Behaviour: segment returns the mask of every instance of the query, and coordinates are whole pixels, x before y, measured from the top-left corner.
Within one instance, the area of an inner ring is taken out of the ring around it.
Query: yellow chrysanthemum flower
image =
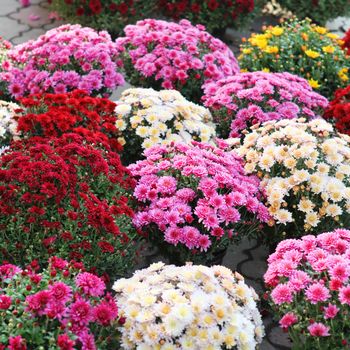
[[[338,39],[339,38],[338,34],[332,33],[328,33],[326,36],[332,39]]]
[[[263,68],[262,71],[265,72],[269,73],[270,71],[270,69],[268,68]]]
[[[316,26],[312,29],[316,32],[322,35],[326,34],[328,31],[325,27],[317,26]]]
[[[338,74],[339,78],[343,81],[348,81],[349,79],[348,75],[347,74],[349,69],[348,68],[344,68],[342,69],[338,72]]]
[[[264,52],[272,54],[277,53],[279,52],[279,48],[276,46],[267,46],[264,50]]]
[[[258,34],[253,36],[252,36],[249,40],[252,45],[255,46],[259,47],[261,49],[265,49],[268,44],[267,37],[265,34]]]
[[[332,46],[326,46],[322,47],[323,52],[332,54],[333,52],[334,54],[335,48]]]
[[[312,50],[306,50],[305,53],[307,56],[314,59],[315,58],[317,58],[321,55],[317,52]]]
[[[318,81],[313,79],[309,79],[308,81],[310,86],[315,89],[319,88],[321,86]]]
[[[283,34],[284,30],[282,27],[276,26],[277,27],[273,27],[271,31],[272,34],[276,36],[279,36]]]
[[[242,53],[245,54],[249,54],[253,51],[252,50],[251,48],[244,48],[243,50],[242,48]]]

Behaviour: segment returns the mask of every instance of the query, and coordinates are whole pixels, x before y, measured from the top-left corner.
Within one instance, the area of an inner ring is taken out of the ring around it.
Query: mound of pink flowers
[[[205,27],[201,25],[194,26],[187,20],[182,20],[178,23],[168,22],[160,20],[146,19],[125,27],[125,36],[116,40],[117,47],[121,54],[127,79],[133,86],[142,86],[158,90],[162,89],[177,89],[188,99],[198,103],[202,94],[201,86],[204,82],[215,81],[239,72],[238,63],[229,47],[205,31]]]
[[[35,260],[25,269],[9,264],[0,264],[0,308],[2,320],[0,327],[0,350],[48,349],[69,350],[79,349],[86,350],[100,349],[105,350],[117,347],[117,335],[114,331],[118,318],[118,306],[110,293],[105,293],[106,287],[102,279],[95,275],[87,272],[81,272],[82,264],[66,261],[57,257],[52,257],[49,261],[49,267],[40,273],[36,271],[38,266]]]
[[[155,146],[143,152],[147,158],[128,167],[137,180],[137,185],[133,194],[140,203],[140,210],[135,214],[134,223],[138,228],[146,228],[152,241],[170,251],[172,247],[176,247],[173,251],[175,255],[184,259],[197,259],[192,255],[197,253],[198,257],[208,259],[217,250],[227,246],[231,238],[240,239],[239,231],[247,225],[251,227],[260,220],[265,222],[268,218],[267,208],[262,204],[258,177],[245,175],[240,159],[234,153],[206,144],[194,142],[191,146],[183,144],[174,144],[166,146]]]
[[[279,323],[282,328],[288,331],[295,344],[302,344],[304,349],[318,348],[323,349],[340,348],[350,342],[350,322],[348,317],[350,302],[350,230],[340,229],[331,232],[324,233],[317,236],[308,235],[299,240],[292,239],[283,241],[277,246],[276,252],[268,258],[268,269],[264,277],[266,285],[271,288],[270,302],[280,319]]]
[[[44,92],[57,93],[62,93],[78,89],[86,90],[90,95],[110,95],[111,90],[123,84],[124,80],[122,75],[118,71],[117,48],[106,31],[97,32],[90,28],[82,27],[78,25],[64,25],[49,31],[35,40],[31,40],[15,47],[8,53],[8,60],[2,64],[5,72],[1,74],[1,78],[8,82],[8,88],[11,95],[16,98]]]
[[[239,74],[213,82],[207,83],[204,87],[204,95],[202,99],[207,107],[211,109],[215,121],[218,127],[219,134],[223,137],[236,137],[241,135],[241,131],[255,124],[272,120],[289,119],[303,117],[313,118],[319,116],[328,105],[328,99],[313,91],[308,82],[304,79],[286,72],[284,73],[249,72]]]

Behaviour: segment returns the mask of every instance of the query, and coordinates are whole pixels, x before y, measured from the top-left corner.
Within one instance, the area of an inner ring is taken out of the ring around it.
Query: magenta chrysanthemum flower
[[[306,297],[312,304],[316,304],[316,303],[325,301],[330,298],[330,293],[328,289],[322,283],[316,282],[308,287],[306,291]]]
[[[280,326],[285,329],[296,323],[298,319],[296,315],[294,313],[290,312],[289,312],[282,317],[279,322]]]
[[[71,303],[69,314],[70,318],[72,321],[77,323],[77,325],[85,326],[86,325],[93,319],[92,314],[92,309],[90,303],[82,299],[78,299],[77,301],[72,304]]]
[[[54,302],[65,304],[71,297],[72,295],[72,288],[62,282],[56,282],[51,286],[49,288],[50,296],[51,296]]]
[[[110,301],[103,301],[98,305],[93,308],[93,314],[94,320],[104,326],[108,325],[109,324],[118,317],[118,309],[116,303],[112,300],[108,300]]]
[[[12,302],[12,301],[11,297],[10,297],[6,295],[0,295],[0,310],[7,310],[10,306]]]
[[[350,305],[350,286],[348,285],[349,286],[345,286],[339,289],[339,299],[342,304],[346,304]]]
[[[293,299],[292,291],[289,285],[284,284],[280,284],[274,288],[271,294],[271,296],[274,302],[278,305],[285,303],[290,303]]]
[[[308,327],[308,329],[311,335],[317,337],[325,337],[330,335],[329,332],[330,328],[321,323],[314,323]]]
[[[97,276],[93,274],[85,272],[77,275],[75,282],[78,287],[81,288],[86,295],[95,297],[100,296],[104,293],[106,287],[104,282]]]
[[[28,310],[32,312],[37,313],[40,315],[42,315],[52,297],[51,296],[50,292],[46,290],[44,290],[36,293],[37,294],[30,295],[26,297],[26,301],[28,304]]]
[[[333,319],[338,313],[340,309],[335,305],[331,304],[328,304],[328,306],[324,308],[324,314],[326,319]]]
[[[5,264],[0,266],[0,277],[3,279],[11,279],[13,276],[22,271],[20,268],[14,265],[10,264]]]

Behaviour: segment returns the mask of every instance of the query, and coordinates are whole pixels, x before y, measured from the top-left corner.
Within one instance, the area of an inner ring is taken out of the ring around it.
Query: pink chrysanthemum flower
[[[339,289],[339,299],[342,304],[346,304],[350,305],[350,286],[348,285],[349,286],[345,286]]]
[[[54,302],[63,304],[65,303],[71,298],[72,294],[72,288],[62,282],[56,282],[51,286],[49,288],[50,296]]]
[[[325,301],[330,298],[330,293],[328,289],[322,284],[318,282],[316,282],[308,287],[305,294],[306,294],[306,298],[313,304],[318,304],[316,303],[321,302]]]
[[[95,297],[100,296],[104,293],[106,287],[104,282],[97,276],[93,274],[85,272],[83,273],[78,274],[75,281],[77,286],[82,289],[82,290],[86,295]]]
[[[296,323],[298,319],[296,315],[292,312],[290,312],[286,314],[280,319],[279,323],[282,328],[285,329],[289,328],[290,326]]]
[[[311,335],[317,337],[323,337],[330,336],[329,332],[330,328],[321,323],[314,323],[307,327]]]
[[[274,288],[271,294],[271,297],[276,304],[279,305],[285,303],[290,303],[293,299],[292,291],[289,285],[284,284],[280,284]]]

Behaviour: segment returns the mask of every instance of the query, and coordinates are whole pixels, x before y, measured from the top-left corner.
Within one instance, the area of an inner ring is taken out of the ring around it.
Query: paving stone
[[[347,30],[350,26],[349,18],[345,17],[339,17],[335,19],[326,23],[326,27],[330,30],[335,31],[339,31],[339,29],[345,26]]]
[[[10,0],[1,0],[0,16],[5,16],[10,13],[14,12],[20,5],[19,5],[18,1]]]
[[[112,94],[110,98],[113,101],[118,101],[121,96],[122,92],[132,87],[129,83],[126,82],[124,86],[118,87]]]
[[[288,337],[286,333],[285,333],[278,327],[273,327],[270,331],[268,335],[268,339],[267,339],[270,343],[270,344],[275,346],[276,347],[286,349],[290,349],[292,343],[291,342]]]
[[[53,20],[49,19],[48,13],[49,14],[47,10],[43,8],[38,5],[30,5],[32,6],[24,7],[20,8],[19,11],[13,14],[10,14],[10,18],[12,18],[18,20],[21,24],[26,24],[33,28],[39,28],[46,24],[53,22],[51,21]],[[38,20],[32,20],[30,17],[33,16],[38,16]]]
[[[5,38],[5,39],[10,40],[14,37],[16,37],[20,32],[25,31],[30,29],[29,25],[19,23],[15,20],[7,17],[2,18],[1,16],[0,21],[0,35]]]

